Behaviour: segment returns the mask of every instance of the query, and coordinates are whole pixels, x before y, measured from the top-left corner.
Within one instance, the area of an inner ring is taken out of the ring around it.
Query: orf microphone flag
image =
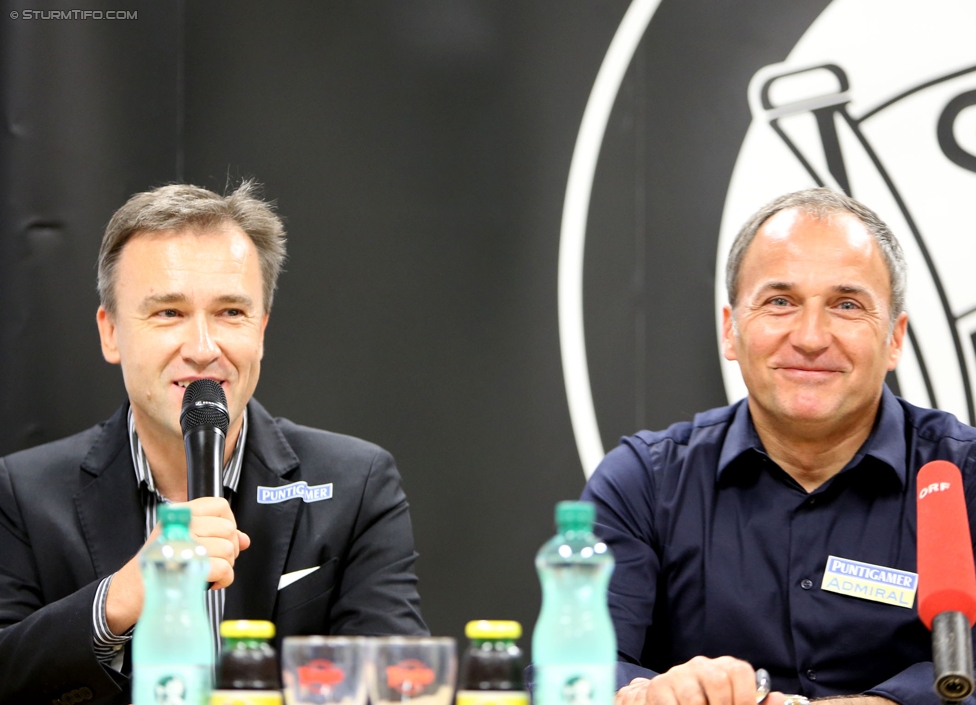
[[[965,614],[971,627],[976,623],[976,574],[967,512],[960,470],[948,461],[933,461],[922,467],[917,476],[918,501],[917,506],[918,527],[917,550],[917,565],[919,576],[919,617],[930,630],[935,615],[947,611],[958,611]]]
[[[184,393],[180,421],[183,432],[187,466],[188,499],[210,496],[222,497],[222,473],[226,434],[229,426],[229,414],[225,394],[219,382],[209,379],[199,379],[190,383]]]
[[[942,698],[952,701],[966,698],[974,689],[971,627],[976,623],[976,579],[971,536],[960,470],[955,465],[946,461],[932,461],[921,468],[917,477],[917,566],[919,578],[918,607],[920,619],[933,633],[933,659],[937,691]]]

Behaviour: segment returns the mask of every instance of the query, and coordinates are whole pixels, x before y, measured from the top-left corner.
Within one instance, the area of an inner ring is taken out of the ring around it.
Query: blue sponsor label
[[[270,487],[258,486],[257,491],[257,503],[262,504],[272,504],[300,498],[307,503],[331,499],[333,494],[333,483],[310,486],[305,481],[300,481],[291,484],[277,487]]]
[[[829,555],[821,586],[823,590],[912,609],[914,603],[918,580],[916,573],[835,557]]]

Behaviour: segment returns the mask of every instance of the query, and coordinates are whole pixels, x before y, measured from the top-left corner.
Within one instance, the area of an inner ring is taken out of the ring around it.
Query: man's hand
[[[193,538],[206,549],[210,560],[210,570],[206,581],[213,583],[212,589],[220,589],[228,586],[233,582],[234,576],[233,566],[239,553],[249,547],[250,539],[247,534],[237,529],[236,521],[226,499],[221,498],[203,497],[191,501],[187,504],[191,509],[190,533]]]
[[[206,549],[210,559],[210,568],[207,578],[214,590],[230,586],[234,578],[233,566],[239,553],[250,545],[250,537],[237,529],[235,518],[227,501],[222,498],[203,497],[187,502],[191,510],[190,532],[192,537]],[[109,627],[114,634],[122,634],[135,624],[141,613],[144,596],[138,553],[116,573],[111,582],[106,599],[106,615]],[[155,541],[161,528],[158,523],[150,535],[147,544]]]
[[[676,666],[652,679],[637,678],[617,692],[615,705],[756,705],[756,688],[755,671],[748,663],[728,656],[713,659],[697,656],[686,663]],[[783,705],[784,695],[778,692],[770,692],[762,705]]]
[[[831,695],[830,697],[813,700],[810,702],[821,703],[829,702],[832,705],[899,705],[893,700],[889,700],[878,695]]]

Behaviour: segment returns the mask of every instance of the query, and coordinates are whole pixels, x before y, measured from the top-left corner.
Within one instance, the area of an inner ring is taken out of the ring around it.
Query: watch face
[[[750,2],[730,8],[694,0],[674,3],[645,3],[645,17],[635,19],[635,1],[617,33],[640,32],[618,85],[599,85],[609,69],[598,75],[587,110],[598,100],[614,103],[599,136],[599,155],[590,168],[591,188],[580,217],[578,176],[593,129],[584,119],[569,176],[560,243],[560,341],[571,417],[583,468],[588,474],[619,436],[643,427],[658,428],[746,394],[737,365],[722,359],[719,346],[726,254],[738,229],[761,205],[786,192],[822,185],[849,193],[876,211],[898,236],[908,260],[908,333],[902,360],[888,383],[913,403],[945,409],[973,424],[976,386],[976,278],[967,271],[976,257],[976,44],[968,36],[976,23],[976,5],[960,0],[925,3],[853,0],[801,3]],[[569,253],[574,246],[583,253],[575,270]],[[604,64],[621,61],[612,43]]]

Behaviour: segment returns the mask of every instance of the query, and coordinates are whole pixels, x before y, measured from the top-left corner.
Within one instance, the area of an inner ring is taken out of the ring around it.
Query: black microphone
[[[209,379],[199,379],[189,384],[184,394],[180,422],[183,433],[187,465],[188,501],[200,497],[222,497],[222,472],[226,435],[229,425],[229,415],[225,394],[219,382]]]

